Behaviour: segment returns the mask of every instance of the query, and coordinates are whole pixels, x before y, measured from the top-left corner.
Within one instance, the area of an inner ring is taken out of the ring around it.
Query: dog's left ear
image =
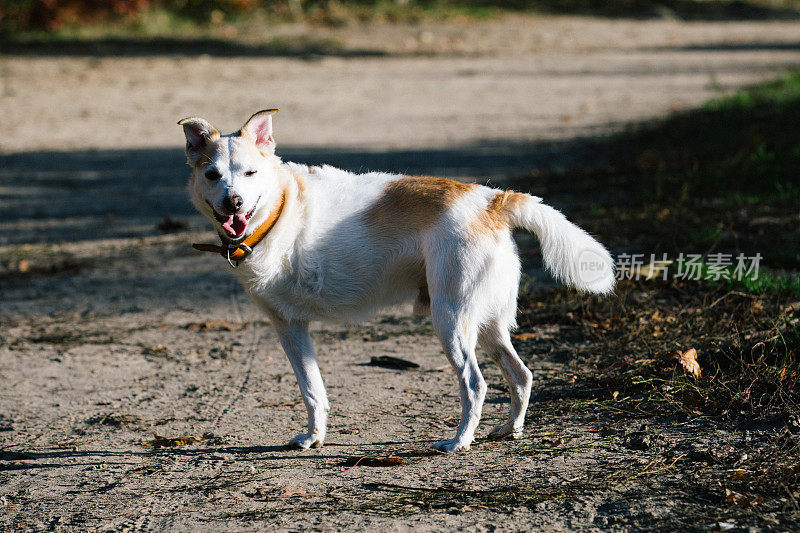
[[[260,111],[252,115],[244,125],[241,130],[243,133],[247,133],[254,141],[257,147],[263,151],[274,151],[275,147],[272,124],[272,115],[278,112],[278,109],[269,109]]]

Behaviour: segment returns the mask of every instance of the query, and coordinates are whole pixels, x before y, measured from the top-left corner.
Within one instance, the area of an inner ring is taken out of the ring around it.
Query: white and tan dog
[[[296,374],[309,417],[308,432],[295,436],[289,444],[298,448],[320,447],[325,439],[329,404],[307,327],[311,320],[358,321],[382,308],[416,298],[416,310],[431,313],[432,324],[459,379],[462,417],[455,437],[434,444],[435,449],[449,452],[469,450],[479,421],[486,389],[475,354],[478,343],[501,368],[512,395],[509,419],[491,431],[490,437],[518,436],[522,430],[533,377],[516,353],[509,336],[515,325],[520,264],[511,233],[513,228],[524,228],[538,235],[545,264],[557,278],[581,290],[603,294],[613,291],[613,261],[603,246],[537,197],[444,179],[379,173],[355,174],[328,166],[314,167],[282,162],[275,154],[271,109],[254,114],[238,132],[224,136],[202,118],[187,118],[178,122],[185,129],[187,161],[193,169],[188,188],[194,205],[215,224],[224,246],[196,245],[198,249],[215,251],[240,264],[235,272],[246,291],[271,320]]]

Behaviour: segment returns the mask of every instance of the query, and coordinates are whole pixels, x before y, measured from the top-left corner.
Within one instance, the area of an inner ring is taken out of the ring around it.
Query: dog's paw
[[[456,452],[465,452],[470,450],[470,442],[465,442],[455,438],[453,439],[449,439],[437,442],[433,446],[434,449],[441,452],[451,453]]]
[[[288,446],[293,449],[299,449],[303,450],[311,448],[320,448],[323,444],[323,438],[316,434],[299,434],[289,441]]]
[[[488,435],[488,439],[517,439],[522,436],[523,428],[521,427],[516,428],[510,423],[507,423],[498,425],[492,429]]]

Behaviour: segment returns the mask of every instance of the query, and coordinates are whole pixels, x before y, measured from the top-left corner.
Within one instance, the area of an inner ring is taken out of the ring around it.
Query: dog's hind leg
[[[509,388],[511,399],[511,405],[509,417],[506,422],[495,427],[489,434],[489,438],[519,437],[523,430],[525,415],[528,406],[532,384],[532,374],[517,354],[512,344],[509,329],[505,325],[495,321],[486,326],[479,335],[479,344],[500,367]]]
[[[431,296],[431,313],[433,325],[441,341],[445,354],[456,372],[459,385],[462,410],[461,420],[455,438],[444,440],[433,445],[436,450],[447,452],[468,451],[473,440],[475,431],[479,422],[487,387],[480,371],[475,353],[477,338],[477,327],[463,313],[459,313],[458,308],[452,301],[441,296]]]
[[[273,322],[285,351],[294,370],[308,413],[308,433],[296,435],[290,442],[288,446],[303,449],[321,447],[325,439],[329,406],[325,389],[319,369],[308,329],[308,323],[289,322],[273,317]]]

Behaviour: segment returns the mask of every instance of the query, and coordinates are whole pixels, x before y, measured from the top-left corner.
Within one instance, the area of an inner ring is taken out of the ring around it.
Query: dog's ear
[[[275,147],[272,124],[272,115],[278,112],[278,109],[269,109],[260,111],[252,115],[244,125],[241,130],[252,138],[258,148],[264,151],[274,151]]]
[[[177,122],[183,127],[186,139],[186,150],[187,156],[192,164],[196,160],[206,146],[209,141],[220,137],[220,132],[204,119],[196,117],[189,117]]]

